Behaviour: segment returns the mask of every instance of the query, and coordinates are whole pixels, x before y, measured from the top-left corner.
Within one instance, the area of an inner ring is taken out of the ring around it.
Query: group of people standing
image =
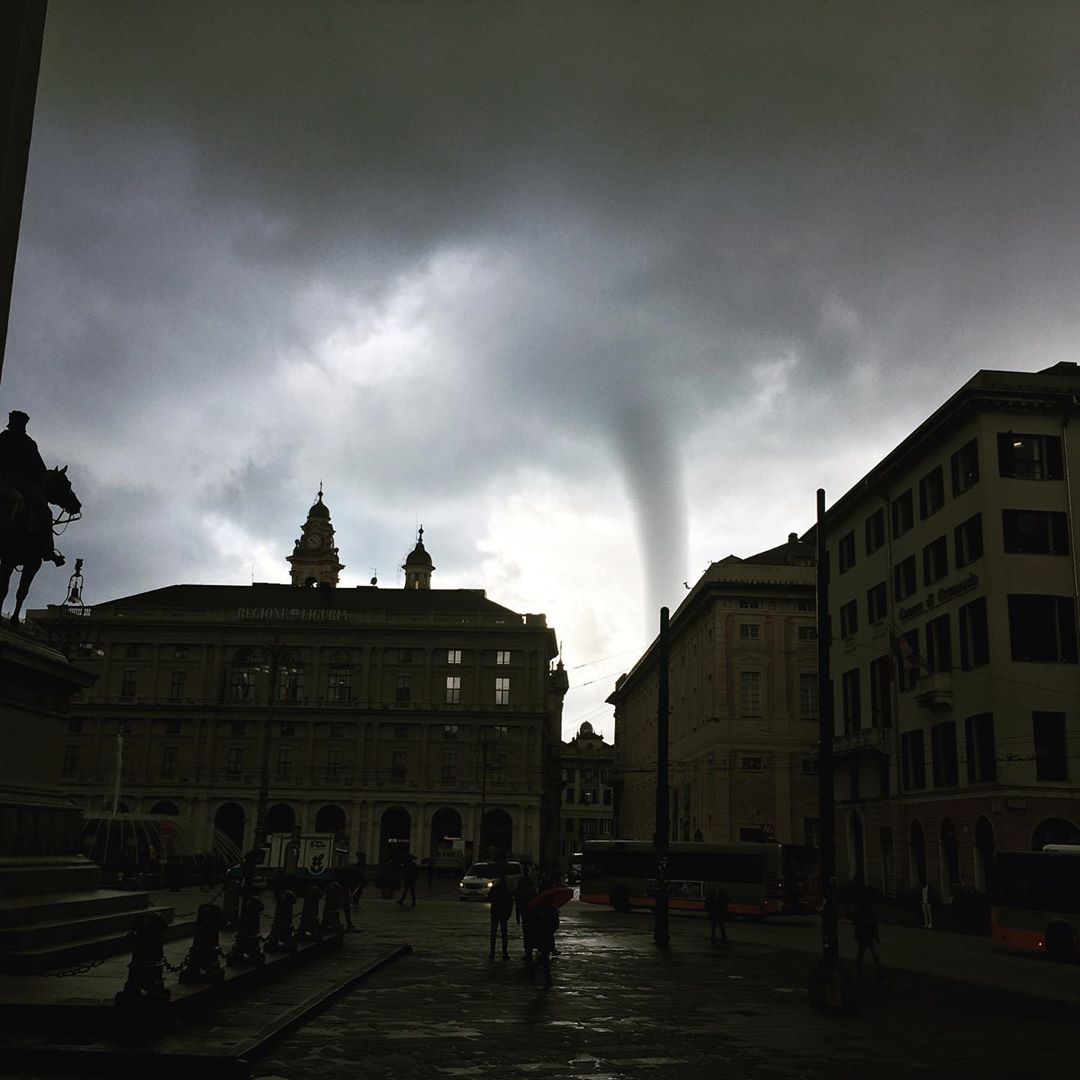
[[[556,953],[555,936],[559,926],[559,913],[549,889],[540,890],[527,872],[521,877],[516,891],[511,891],[505,875],[500,876],[489,892],[490,937],[489,960],[495,961],[497,939],[501,937],[502,958],[509,961],[509,919],[516,914],[516,922],[521,928],[523,952],[522,961],[530,964],[539,963],[544,977],[544,986],[551,987],[550,958]]]

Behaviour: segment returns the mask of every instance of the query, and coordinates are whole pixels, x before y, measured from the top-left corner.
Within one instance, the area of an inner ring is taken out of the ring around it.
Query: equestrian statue
[[[9,413],[8,429],[0,431],[0,606],[6,598],[13,570],[22,567],[12,620],[16,624],[33,579],[44,561],[51,561],[58,567],[64,564],[64,558],[54,547],[54,526],[67,524],[81,516],[81,504],[73,492],[66,475],[67,467],[47,469],[34,440],[27,434],[28,414],[16,410]],[[62,512],[54,519],[49,505],[59,507]]]

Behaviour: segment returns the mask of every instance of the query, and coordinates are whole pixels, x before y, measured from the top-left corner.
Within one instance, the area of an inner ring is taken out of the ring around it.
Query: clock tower
[[[334,530],[331,523],[329,510],[324,504],[321,484],[316,503],[309,509],[307,519],[302,528],[302,536],[295,541],[293,553],[286,558],[291,568],[292,585],[300,587],[319,585],[336,586],[343,566],[338,559],[338,550],[334,543]]]

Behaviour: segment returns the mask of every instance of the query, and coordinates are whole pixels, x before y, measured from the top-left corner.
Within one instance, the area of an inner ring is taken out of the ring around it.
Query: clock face
[[[309,533],[305,539],[305,544],[308,549],[313,550],[319,550],[323,545],[323,537],[316,533]]]

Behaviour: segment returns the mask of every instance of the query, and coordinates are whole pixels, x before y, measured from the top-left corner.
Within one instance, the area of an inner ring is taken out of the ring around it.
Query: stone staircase
[[[61,868],[52,859],[49,865],[35,866],[30,860],[17,867],[7,866],[3,875],[4,895],[0,900],[0,971],[10,973],[40,973],[80,966],[124,951],[129,945],[128,937],[138,916],[148,912],[159,914],[170,923],[167,940],[190,935],[194,926],[194,918],[176,920],[174,908],[151,905],[150,893],[100,888],[100,868],[81,859]]]

